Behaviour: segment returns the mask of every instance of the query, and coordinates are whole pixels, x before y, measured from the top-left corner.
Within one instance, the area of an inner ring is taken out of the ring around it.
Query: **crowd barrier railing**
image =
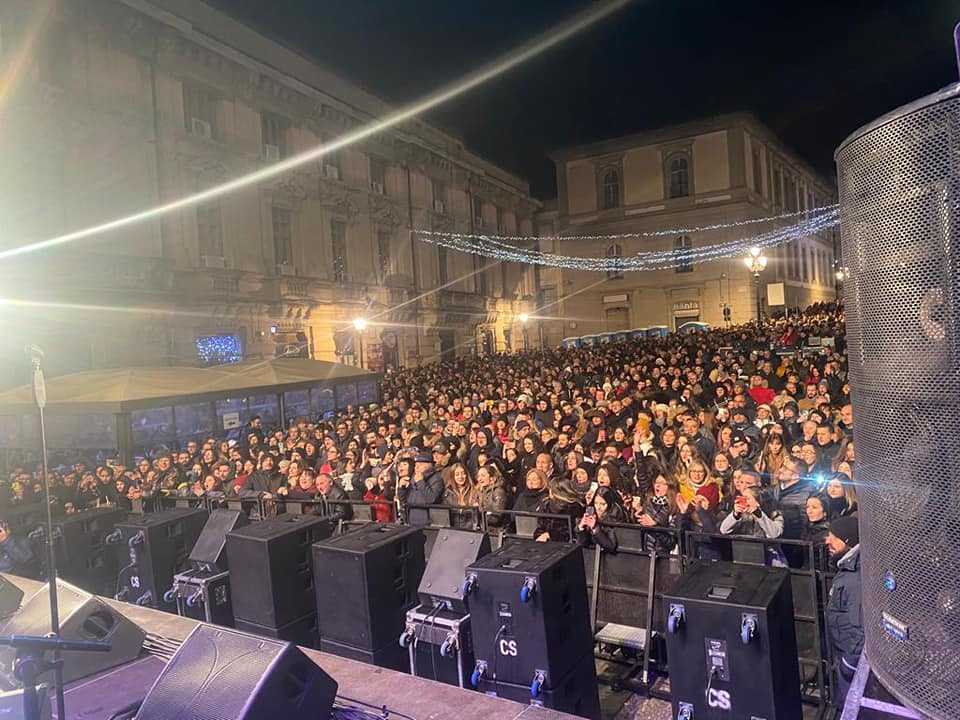
[[[612,552],[587,543],[583,551],[592,621],[599,646],[616,645],[634,650],[625,679],[640,675],[640,682],[619,682],[629,689],[653,695],[653,671],[664,667],[653,638],[664,633],[663,595],[671,591],[691,563],[721,560],[771,565],[771,557],[784,562],[791,576],[798,655],[806,702],[826,706],[831,692],[829,648],[824,638],[824,602],[829,586],[829,570],[822,547],[804,541],[717,534],[617,523],[604,524],[616,534],[617,548]],[[484,512],[478,506],[408,505],[405,510],[425,510],[428,524],[421,526],[426,536],[427,558],[438,532],[446,527],[488,533],[495,549],[505,542],[534,542],[540,530],[549,529],[553,541],[578,542],[574,518],[569,515],[510,510]],[[213,493],[209,496],[157,497],[142,501],[142,510],[149,512],[175,507],[229,508],[242,510],[254,521],[281,513],[325,513],[339,517],[340,531],[375,520],[374,504],[353,500],[290,500],[257,496],[227,497]],[[28,517],[39,508],[23,507],[17,515]]]

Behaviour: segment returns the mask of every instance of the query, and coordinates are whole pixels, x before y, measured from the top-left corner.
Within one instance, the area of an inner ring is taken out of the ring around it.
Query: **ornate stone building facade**
[[[514,265],[487,266],[479,259],[419,242],[415,229],[498,230],[506,234],[532,234],[537,207],[525,182],[468,151],[460,140],[414,119],[286,174],[211,201],[38,253],[6,258],[0,265],[7,360],[28,341],[47,346],[50,368],[62,371],[105,366],[196,363],[200,346],[216,350],[224,340],[249,359],[299,351],[316,358],[335,360],[335,332],[346,329],[355,342],[347,361],[374,367],[425,362],[444,355],[516,348],[520,313],[532,311],[536,290],[533,269]],[[393,108],[326,69],[197,0],[62,0],[53,4],[8,0],[0,5],[0,193],[3,222],[0,250],[57,236],[176,200],[304,151],[384,116]],[[350,323],[357,316],[372,320],[358,338]]]
[[[687,248],[746,237],[776,225],[766,224],[701,233],[681,232],[664,238],[628,238],[607,243],[574,239],[569,236],[635,233],[699,227],[798,212],[836,202],[834,184],[810,168],[750,114],[731,114],[554,152],[558,184],[557,206],[544,208],[536,219],[544,251],[587,256],[626,256],[642,251]],[[553,305],[543,323],[546,342],[556,344],[564,337],[658,325],[676,326],[694,319],[716,325],[747,322],[756,318],[758,289],[764,313],[768,312],[766,285],[783,283],[786,306],[794,307],[835,298],[834,231],[827,231],[766,251],[770,263],[757,284],[740,257],[658,271],[625,273],[606,278],[594,272],[542,270],[540,280],[546,306]],[[571,239],[548,240],[546,236],[563,236]]]

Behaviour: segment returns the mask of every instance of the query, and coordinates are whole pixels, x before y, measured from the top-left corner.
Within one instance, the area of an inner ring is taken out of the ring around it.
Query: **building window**
[[[752,145],[752,154],[753,170],[752,174],[755,192],[760,196],[764,196],[763,189],[763,179],[761,153],[760,147],[754,143]]]
[[[504,231],[504,213],[502,208],[498,206],[496,209],[496,226],[497,232],[502,234]]]
[[[484,225],[483,210],[483,200],[475,195],[472,199],[472,207],[473,219],[475,227],[480,228]]]
[[[485,297],[488,293],[487,274],[483,266],[484,259],[477,255],[473,255],[473,263],[475,283],[476,292]]]
[[[439,285],[445,285],[448,281],[448,265],[447,248],[438,245],[437,251],[438,263],[438,273]]]
[[[606,248],[606,257],[609,259],[615,259],[618,261],[614,263],[614,269],[607,271],[607,278],[611,280],[623,278],[622,262],[619,261],[622,259],[622,248],[618,243],[613,243]]]
[[[331,180],[335,180],[339,181],[342,177],[341,158],[339,151],[331,151],[322,156],[321,160],[322,172],[323,176]]]
[[[343,221],[331,220],[331,238],[333,265],[333,278],[335,283],[340,284],[345,284],[347,275],[347,256],[346,225]]]
[[[603,172],[602,179],[602,209],[610,209],[620,207],[620,195],[621,187],[619,170],[613,168],[608,168]]]
[[[287,119],[269,112],[262,112],[261,117],[261,125],[262,141],[265,159],[270,160],[277,160],[287,157],[288,151],[286,139],[290,124]]]
[[[210,257],[223,257],[223,244],[221,210],[219,204],[199,205],[196,211],[199,252],[201,256]]]
[[[774,204],[780,208],[783,204],[783,186],[782,188],[783,176],[782,171],[778,166],[773,173],[773,196]]]
[[[668,199],[688,197],[690,193],[689,160],[685,154],[672,156],[668,161]]]
[[[213,93],[204,88],[186,83],[183,84],[183,100],[185,124],[187,132],[198,136],[215,139],[219,138],[219,131],[216,121],[216,98]]]
[[[389,231],[383,230],[377,230],[377,243],[378,263],[381,279],[386,278],[390,271],[391,261],[391,235]]]
[[[371,189],[378,194],[385,194],[386,190],[386,162],[380,158],[370,157],[370,177]]]
[[[272,225],[276,265],[293,265],[292,234],[291,210],[274,206],[272,210]]]
[[[444,183],[438,180],[432,180],[431,182],[433,202],[433,207],[434,211],[440,214],[446,214],[446,187]]]
[[[687,251],[692,248],[692,242],[689,236],[684,235],[676,238],[674,242],[674,252]],[[693,268],[693,263],[689,260],[681,260],[675,268],[675,273],[683,273],[692,272]]]
[[[797,195],[797,183],[795,178],[791,174],[786,174],[784,180],[785,195],[784,204],[788,212],[797,212],[798,208]]]

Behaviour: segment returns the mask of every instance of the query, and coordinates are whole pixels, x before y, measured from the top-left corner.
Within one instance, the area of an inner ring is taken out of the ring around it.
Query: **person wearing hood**
[[[858,665],[864,642],[863,612],[861,603],[862,585],[860,570],[858,516],[852,515],[834,519],[830,524],[826,544],[832,557],[836,559],[838,571],[832,581],[824,614],[827,635],[832,651],[836,681],[833,702],[836,707],[842,708]]]

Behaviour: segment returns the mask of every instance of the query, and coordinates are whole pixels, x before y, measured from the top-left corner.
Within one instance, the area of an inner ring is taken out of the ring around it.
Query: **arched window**
[[[692,242],[689,236],[684,235],[676,238],[674,242],[674,251],[681,251],[690,250],[692,247]],[[681,273],[692,272],[693,268],[692,262],[688,260],[681,260],[675,267],[675,273]]]
[[[613,243],[606,248],[606,258],[622,258],[622,248],[618,243]],[[619,279],[623,278],[622,264],[618,263],[613,264],[615,269],[607,270],[607,279]]]
[[[612,209],[620,206],[620,178],[619,171],[614,168],[610,168],[603,172],[602,181],[602,209]]]
[[[673,156],[669,161],[668,166],[668,196],[670,199],[688,197],[690,193],[689,162],[687,156],[682,154]]]

